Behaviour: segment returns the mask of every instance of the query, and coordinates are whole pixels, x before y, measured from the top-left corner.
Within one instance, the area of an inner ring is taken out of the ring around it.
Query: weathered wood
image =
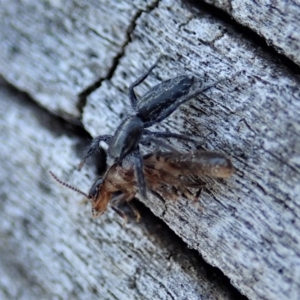
[[[208,3],[220,8],[229,14],[238,22],[243,25],[248,27],[265,39],[268,44],[280,53],[288,57],[297,64],[300,65],[300,5],[299,1],[287,1],[283,0],[275,1],[262,0],[264,1],[242,0],[231,1],[227,0],[204,0]]]
[[[10,1],[0,0],[0,38],[1,42],[0,71],[11,84],[28,93],[42,105],[51,111],[75,122],[80,118],[81,104],[78,95],[96,86],[101,79],[107,78],[114,67],[116,59],[123,53],[123,48],[128,41],[128,33],[134,21],[142,10],[153,4],[154,0],[144,1],[128,2],[122,1],[118,5],[111,1],[40,1],[33,3],[29,1]]]
[[[0,253],[0,299],[7,299],[187,299],[236,299],[241,296],[234,290],[221,272],[206,264],[196,251],[188,249],[186,245],[157,218],[152,215],[147,209],[139,208],[143,217],[141,223],[137,224],[132,219],[124,229],[120,218],[110,210],[100,219],[92,220],[89,204],[78,204],[81,197],[69,190],[56,184],[48,174],[50,169],[65,179],[60,169],[69,174],[68,180],[86,191],[95,177],[93,168],[88,168],[82,173],[74,171],[74,165],[79,159],[74,150],[82,140],[76,136],[76,132],[65,129],[65,124],[43,111],[22,95],[2,84],[0,88],[0,137],[2,142],[0,162],[1,166],[0,181],[1,200],[0,215],[0,230],[1,234]]]
[[[170,56],[161,63],[147,82],[140,90],[139,96],[156,82],[156,75],[161,80],[184,72],[196,74],[200,77],[206,76],[206,83],[211,82],[223,76],[230,78],[207,93],[207,97],[190,102],[180,109],[158,127],[199,137],[199,143],[211,150],[222,151],[232,156],[237,170],[235,176],[226,182],[219,182],[209,185],[208,190],[201,195],[202,212],[184,200],[174,203],[167,201],[164,206],[157,198],[144,202],[155,214],[159,216],[180,236],[192,247],[198,250],[210,264],[217,266],[229,277],[234,285],[251,299],[298,299],[300,294],[298,266],[300,262],[299,211],[299,189],[300,173],[299,165],[300,141],[298,132],[300,123],[299,106],[300,94],[298,74],[284,66],[280,60],[239,34],[231,27],[201,12],[197,16],[173,3],[171,7],[162,5],[151,13],[142,15],[133,34],[134,39],[125,50],[125,54],[111,81],[105,81],[99,89],[89,97],[87,105],[84,110],[83,121],[87,129],[94,135],[108,133],[112,134],[119,119],[127,112],[122,106],[121,100],[126,99],[122,92],[137,77],[136,62],[148,61],[138,67],[141,73],[154,62],[158,54],[143,54],[150,48],[156,47]],[[232,74],[240,70],[245,71],[236,77]]]
[[[300,100],[299,69],[286,66],[285,62],[265,48],[244,36],[231,25],[212,16],[206,11],[198,10],[175,1],[162,1],[156,7],[155,3],[146,12],[138,11],[128,24],[135,25],[126,27],[128,40],[123,43],[121,53],[115,63],[116,68],[109,69],[96,80],[101,86],[88,97],[83,114],[83,125],[94,136],[106,133],[113,134],[119,121],[131,111],[126,93],[128,86],[155,61],[161,52],[166,55],[143,85],[136,89],[139,97],[152,85],[177,74],[184,73],[196,75],[206,84],[223,77],[229,78],[204,95],[186,104],[157,127],[163,130],[167,129],[197,137],[200,144],[208,149],[222,151],[231,156],[236,167],[236,174],[226,182],[210,180],[206,190],[201,195],[201,210],[184,199],[175,203],[167,200],[165,204],[155,198],[143,202],[162,219],[191,247],[198,250],[204,257],[206,261],[222,270],[236,287],[251,299],[298,299],[300,294],[299,277],[300,250],[299,221],[300,138],[298,133],[300,126],[299,106]],[[22,51],[17,64],[6,56],[0,53],[0,59],[7,64],[0,70],[7,79],[21,89],[25,89],[24,70],[13,66],[25,64],[27,58]],[[41,83],[39,76],[34,76],[33,84],[26,90],[46,108],[62,115],[75,117],[80,114],[51,107],[52,97],[47,97],[47,101],[41,102],[38,87]],[[62,70],[58,63],[51,73],[54,79],[47,82],[44,92],[50,96],[54,89],[59,91],[59,75]],[[59,169],[68,172],[76,163],[71,146],[62,147],[71,153],[59,159]],[[68,93],[78,94],[94,83],[82,72],[79,83],[86,82],[75,91],[68,86]],[[100,222],[104,227],[118,222],[109,212]],[[82,230],[91,230],[91,235],[95,234],[89,219],[83,219]],[[76,58],[82,52],[78,51],[68,57],[67,63],[76,67]],[[69,107],[74,99],[60,98],[60,106]],[[188,151],[189,146],[173,142],[176,148]],[[97,49],[94,41],[87,38],[85,42],[93,49]],[[82,176],[89,184],[93,179],[85,173]],[[71,192],[61,191],[71,199],[75,197]],[[74,206],[71,211],[75,214],[79,206]],[[33,56],[43,55],[42,50]],[[67,212],[70,206],[69,202],[65,207]],[[239,70],[244,72],[234,77]],[[89,20],[88,15],[82,22]],[[81,241],[76,244],[80,249]],[[118,251],[112,247],[109,251]],[[87,26],[95,26],[88,22]],[[34,74],[36,69],[30,69]]]

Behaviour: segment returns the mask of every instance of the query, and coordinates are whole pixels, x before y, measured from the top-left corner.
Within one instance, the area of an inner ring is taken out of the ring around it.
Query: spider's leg
[[[148,137],[143,137],[141,141],[141,144],[145,146],[149,146],[151,142],[152,142],[157,145],[166,149],[167,149],[172,152],[178,152],[178,150],[177,150],[169,144],[159,139],[155,138],[151,136],[146,136]]]
[[[191,99],[194,98],[200,94],[214,87],[221,82],[226,80],[228,78],[223,78],[211,84],[201,88],[197,89],[191,94],[187,96],[182,97],[178,99],[175,99],[173,103],[166,109],[162,112],[160,116],[159,116],[154,120],[147,122],[144,123],[144,128],[148,128],[157,123],[159,123],[170,115],[181,105],[185,103]]]
[[[134,108],[132,109],[136,109],[137,103],[137,98],[133,89],[144,81],[148,76],[154,68],[155,68],[159,61],[161,57],[161,55],[156,62],[147,70],[145,74],[144,74],[140,77],[133,83],[131,85],[129,88],[129,98],[130,96],[131,106]]]
[[[195,140],[186,136],[186,135],[174,133],[168,132],[154,132],[144,129],[143,134],[150,136],[154,136],[160,138],[172,138],[181,139],[186,141],[191,142],[195,144],[197,144],[199,143]]]
[[[144,175],[143,170],[143,160],[142,156],[140,152],[139,146],[138,145],[136,149],[133,153],[133,154],[135,158],[135,171],[137,182],[138,189],[140,194],[145,198],[147,198],[146,193],[146,184]]]
[[[108,144],[109,144],[112,137],[111,135],[102,135],[93,139],[91,143],[85,151],[82,159],[78,167],[78,170],[81,170],[86,160],[97,151],[100,147],[99,143],[102,141]]]

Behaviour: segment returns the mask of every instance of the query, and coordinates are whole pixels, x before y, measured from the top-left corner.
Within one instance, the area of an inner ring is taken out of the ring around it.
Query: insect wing
[[[170,155],[166,157],[170,166],[175,169],[181,171],[182,175],[197,176],[209,176],[217,178],[227,178],[234,172],[234,168],[230,159],[223,154],[218,152],[206,151],[199,150],[191,153],[182,154],[184,153],[177,154],[175,153],[170,153]]]

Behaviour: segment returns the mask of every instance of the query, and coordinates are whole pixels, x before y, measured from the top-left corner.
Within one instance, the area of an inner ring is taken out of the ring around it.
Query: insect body
[[[146,185],[143,170],[143,160],[139,148],[139,144],[148,145],[151,140],[155,142],[155,138],[176,138],[194,142],[194,140],[183,135],[166,132],[152,132],[146,129],[151,126],[162,121],[172,113],[182,104],[193,98],[214,86],[218,84],[220,80],[208,86],[196,89],[192,91],[191,90],[196,77],[183,75],[165,81],[153,87],[138,101],[134,91],[135,87],[144,81],[157,64],[156,62],[146,73],[135,81],[129,88],[129,96],[132,108],[135,110],[135,114],[125,119],[119,126],[113,136],[109,135],[102,135],[95,138],[87,149],[79,166],[79,170],[82,167],[86,159],[94,153],[100,146],[100,142],[103,141],[109,145],[107,153],[109,157],[113,159],[113,164],[119,164],[127,155],[132,154],[135,159],[135,172],[137,179],[137,184],[141,195],[146,197]]]
[[[143,156],[143,171],[148,189],[156,195],[158,191],[162,191],[162,185],[175,186],[184,193],[189,196],[189,192],[186,193],[188,187],[198,188],[202,186],[204,182],[199,182],[197,176],[209,176],[217,178],[227,178],[233,173],[234,169],[230,160],[221,153],[199,150],[189,153],[167,152],[158,152]],[[99,178],[92,186],[88,195],[75,188],[61,181],[51,171],[50,173],[58,182],[86,196],[92,203],[92,213],[93,217],[97,217],[103,214],[106,210],[109,203],[116,212],[123,217],[127,217],[115,207],[119,202],[125,202],[129,203],[133,199],[137,192],[136,180],[132,164],[127,168],[114,164],[108,171],[104,178]],[[133,209],[139,220],[139,213]],[[118,196],[115,192],[119,192]]]

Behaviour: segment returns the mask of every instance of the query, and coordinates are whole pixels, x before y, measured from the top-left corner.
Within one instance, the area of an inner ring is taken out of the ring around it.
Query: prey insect
[[[203,182],[198,180],[198,177],[207,176],[218,178],[227,178],[233,173],[234,168],[230,160],[223,153],[196,150],[190,153],[168,152],[157,152],[145,155],[143,158],[143,171],[146,181],[147,188],[155,195],[159,196],[158,192],[162,192],[166,196],[165,191],[162,186],[174,186],[190,199],[195,199],[187,188],[202,188]],[[93,217],[98,217],[104,213],[109,205],[126,221],[126,215],[116,207],[120,202],[126,202],[130,205],[139,221],[140,215],[138,212],[130,203],[138,191],[137,188],[133,164],[125,168],[115,163],[107,172],[104,178],[97,179],[90,189],[89,193],[87,194],[72,186],[60,180],[51,171],[50,173],[59,183],[83,195],[87,198],[91,200]],[[173,198],[170,192],[167,196]]]
[[[136,80],[129,88],[129,96],[131,105],[135,112],[133,115],[127,117],[118,127],[113,135],[101,135],[93,139],[89,147],[87,148],[79,165],[79,169],[81,169],[87,158],[94,154],[100,147],[100,143],[104,142],[108,144],[107,154],[113,161],[111,165],[120,164],[125,157],[130,154],[134,156],[135,174],[139,191],[142,196],[146,198],[146,185],[143,170],[143,159],[140,151],[139,144],[148,146],[151,141],[163,145],[163,142],[159,142],[157,138],[175,138],[187,141],[194,142],[196,141],[183,135],[167,132],[153,132],[146,129],[159,122],[165,119],[176,110],[179,106],[211,88],[217,85],[222,79],[204,87],[194,89],[192,88],[197,79],[193,76],[182,75],[165,81],[153,87],[142,97],[138,100],[133,89],[143,82],[155,67],[159,59],[147,72]]]

